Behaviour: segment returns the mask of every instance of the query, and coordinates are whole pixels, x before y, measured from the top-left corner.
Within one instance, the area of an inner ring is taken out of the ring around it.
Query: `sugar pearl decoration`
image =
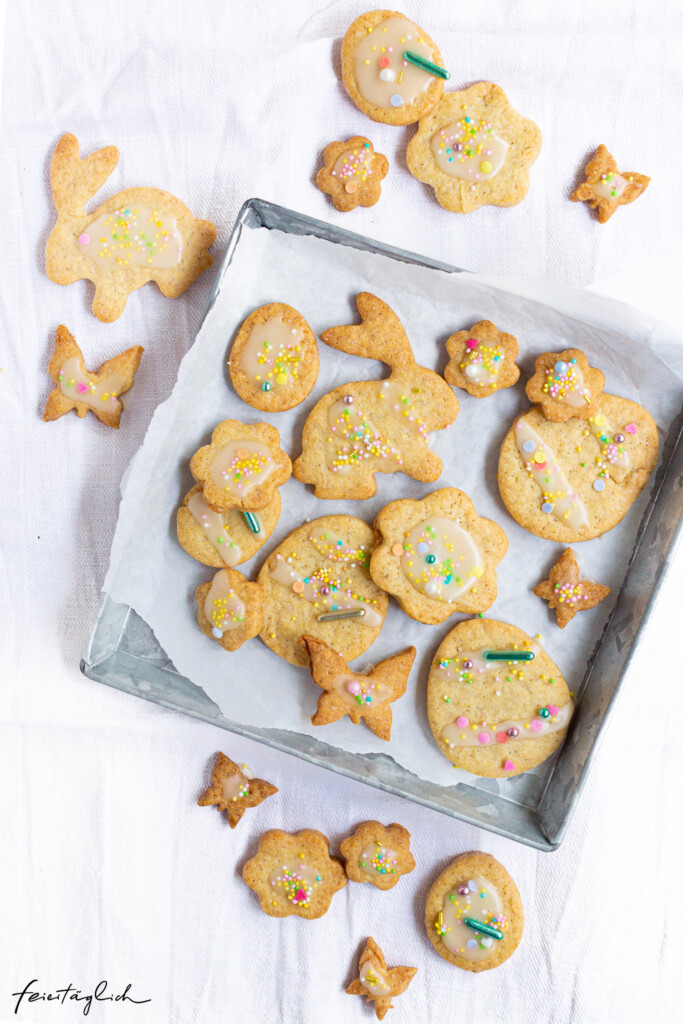
[[[349,394],[350,395],[345,395],[343,398],[344,403],[348,405],[352,405],[354,402],[354,398],[353,396]]]
[[[403,101],[402,97],[398,94],[393,94],[390,99],[391,105],[394,107],[399,107],[403,105]]]
[[[396,76],[394,71],[390,67],[386,67],[381,70],[379,76],[382,81],[386,82],[390,82],[394,81]]]

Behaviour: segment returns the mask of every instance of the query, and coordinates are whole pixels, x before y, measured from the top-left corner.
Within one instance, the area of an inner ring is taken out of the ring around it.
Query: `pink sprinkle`
[[[534,719],[530,724],[531,730],[535,732],[539,732],[542,728],[543,722],[539,719]]]
[[[90,236],[86,233],[82,233],[79,237],[78,241],[82,245],[87,245],[90,241]]]
[[[470,350],[475,349],[478,345],[478,340],[474,338],[470,338],[466,340],[466,347]]]
[[[478,735],[478,740],[480,744],[486,744],[490,742],[490,734],[483,732]]]
[[[302,889],[298,889],[295,895],[294,900],[297,902],[303,902],[306,898],[306,892]]]
[[[346,688],[348,692],[354,695],[360,694],[362,689],[361,684],[355,680],[348,683]]]
[[[507,759],[504,764],[504,770],[507,771],[511,771],[515,770],[515,766],[511,760]]]
[[[80,381],[77,385],[77,389],[78,393],[82,394],[88,392],[89,388],[88,385],[81,382]]]
[[[631,423],[627,425],[626,424],[625,431],[631,434],[636,434],[637,432],[637,427],[635,423]]]
[[[502,731],[496,734],[496,741],[499,743],[503,743],[507,742],[509,738],[506,732]]]
[[[456,720],[456,725],[460,728],[466,728],[469,723],[469,719],[464,716],[459,716]]]
[[[548,703],[547,707],[548,711],[549,711],[550,715],[555,715],[559,712],[559,707]]]

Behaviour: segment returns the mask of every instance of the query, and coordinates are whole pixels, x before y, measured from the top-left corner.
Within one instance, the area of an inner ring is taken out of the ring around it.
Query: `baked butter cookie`
[[[617,162],[605,145],[600,144],[585,168],[585,179],[571,195],[570,200],[577,202],[587,202],[594,211],[599,223],[606,223],[611,217],[619,206],[629,204],[641,196],[651,180],[648,176],[633,172],[619,172]]]
[[[443,640],[433,660],[428,680],[427,705],[429,724],[438,747],[453,764],[479,776],[491,778],[511,777],[539,765],[561,745],[574,708],[565,680],[546,652],[519,628],[502,622],[476,618],[459,623]]]
[[[386,10],[375,10],[359,16],[349,27],[343,39],[341,53],[343,83],[349,95],[360,111],[375,121],[396,126],[408,125],[424,116],[438,101],[442,94],[444,82],[451,75],[444,71],[441,55],[435,44],[424,31],[400,13]]]
[[[535,360],[535,372],[526,385],[526,394],[531,402],[539,404],[546,419],[556,421],[564,421],[572,417],[590,420],[599,406],[599,400],[605,384],[605,377],[599,369],[590,366],[584,353],[577,349],[568,349],[558,353],[543,353]]]
[[[280,447],[279,431],[267,423],[248,425],[236,420],[225,420],[214,429],[210,444],[202,447],[192,456],[190,467],[193,477],[202,487],[204,500],[211,509],[222,513],[236,508],[242,511],[260,511],[270,503],[277,488],[291,476],[291,462],[288,456]]]
[[[317,172],[316,183],[319,189],[330,196],[336,209],[341,212],[348,212],[359,206],[368,207],[376,204],[381,195],[381,182],[388,172],[389,164],[385,156],[374,151],[372,143],[365,137],[357,136],[345,141],[332,142],[324,150],[324,166]]]
[[[489,397],[497,391],[515,385],[521,373],[516,363],[519,347],[516,338],[511,334],[501,331],[490,321],[485,320],[474,324],[470,329],[459,331],[450,336],[446,343],[449,361],[444,371],[445,380],[453,386],[462,388],[475,398]]]
[[[395,823],[385,826],[375,820],[368,820],[360,824],[352,835],[344,839],[340,845],[340,851],[345,861],[346,872],[349,879],[358,883],[369,883],[381,890],[386,891],[393,888],[403,874],[411,873],[415,866],[415,861],[410,849],[410,833],[402,826]]]
[[[319,367],[318,351],[315,336],[303,316],[292,307],[283,303],[269,303],[256,309],[245,319],[234,340],[229,359],[229,373],[236,392],[248,404],[261,411],[276,412],[293,408],[306,398],[316,383]]]
[[[247,561],[262,547],[271,535],[279,519],[281,504],[279,490],[275,491],[269,503],[258,512],[245,513],[235,510],[216,512],[205,501],[201,485],[197,484],[186,495],[176,517],[177,536],[180,544],[191,557],[205,565],[217,568],[232,567]]]
[[[529,169],[538,156],[541,146],[541,133],[535,123],[514,111],[500,86],[487,82],[480,82],[463,91],[444,94],[436,107],[420,120],[418,131],[407,147],[407,165],[414,177],[432,187],[441,206],[452,212],[465,213],[473,211],[484,205],[513,206],[525,199],[529,185]]]
[[[73,409],[81,419],[90,411],[105,425],[118,429],[123,406],[120,396],[131,389],[144,349],[140,346],[135,346],[104,362],[98,371],[88,371],[81,351],[74,337],[63,324],[57,328],[53,353],[48,366],[48,372],[55,386],[48,396],[43,415],[44,422],[54,421]]]
[[[375,473],[402,472],[420,481],[435,481],[442,472],[441,459],[429,449],[429,433],[449,426],[457,418],[459,402],[441,375],[416,363],[405,331],[396,313],[384,301],[369,293],[361,293],[355,298],[362,324],[336,327],[323,332],[322,337],[329,346],[344,352],[384,362],[391,367],[390,378],[345,384],[324,396],[315,405],[304,425],[301,455],[295,460],[293,471],[298,480],[313,485],[316,497],[328,499],[364,499],[372,496],[376,489]]]
[[[508,541],[504,531],[493,521],[479,517],[472,502],[464,492],[454,488],[442,488],[420,500],[400,499],[390,503],[377,516],[374,525],[381,541],[372,553],[369,572],[377,585],[395,596],[404,611],[413,618],[428,624],[438,624],[457,612],[477,613],[489,609],[497,595],[496,567],[507,551]]]
[[[381,739],[389,741],[392,722],[392,702],[404,696],[408,678],[417,650],[411,646],[381,661],[368,672],[354,672],[339,654],[326,643],[311,636],[304,635],[299,642],[309,657],[311,678],[324,691],[319,698],[316,713],[311,719],[313,726],[332,724],[347,715],[356,726],[362,721]]]
[[[262,779],[258,778],[247,764],[238,764],[234,762],[222,752],[218,752],[211,776],[211,784],[198,799],[198,806],[216,806],[219,811],[226,813],[231,828],[235,828],[241,819],[246,809],[256,807],[264,800],[278,792],[277,787]]]
[[[502,443],[498,467],[498,480],[501,496],[512,517],[531,533],[555,541],[569,543],[590,539],[605,533],[620,522],[645,486],[658,458],[658,435],[656,423],[643,407],[624,398],[602,393],[589,419],[574,417],[561,421],[549,421],[538,406],[514,420]]]
[[[425,924],[429,938],[437,953],[446,961],[465,970],[479,972],[500,966],[514,953],[523,935],[524,917],[520,894],[513,880],[505,868],[493,856],[480,852],[469,852],[456,857],[437,878],[426,895]]]
[[[369,937],[359,960],[358,975],[346,989],[347,994],[365,996],[366,1002],[374,1004],[376,1018],[382,1021],[389,1009],[393,1009],[392,998],[405,992],[418,970],[414,967],[404,966],[388,967],[382,950],[371,936]]]
[[[375,542],[373,527],[353,516],[337,515],[319,518],[296,528],[269,556],[260,571],[258,580],[263,589],[264,626],[260,637],[272,651],[293,664],[308,667],[307,651],[298,644],[304,634],[327,643],[347,661],[361,655],[379,635],[386,613],[389,598],[371,579],[368,567]]]
[[[261,908],[270,917],[283,917],[294,915],[307,919],[318,918],[327,912],[332,896],[347,884],[347,878],[340,860],[329,853],[329,840],[317,830],[305,829],[293,834],[275,829],[265,832],[261,837],[256,855],[245,863],[242,874],[244,882],[257,894]]]
[[[212,581],[200,585],[195,593],[198,610],[198,622],[203,633],[217,641],[223,649],[230,652],[236,650],[249,639],[259,634],[263,624],[262,591],[258,583],[249,582],[238,570],[223,568],[215,574]]]
[[[51,164],[51,183],[58,220],[48,239],[46,253],[46,271],[50,279],[63,286],[85,278],[96,285],[92,308],[97,319],[107,322],[115,321],[124,310],[129,293],[154,280],[164,296],[176,298],[214,261],[207,250],[216,239],[216,227],[209,221],[196,219],[185,205],[170,193],[154,188],[133,188],[117,193],[91,213],[86,213],[85,204],[104,184],[117,165],[119,153],[115,146],[104,147],[81,161],[78,141],[74,135],[66,134],[58,141]]]

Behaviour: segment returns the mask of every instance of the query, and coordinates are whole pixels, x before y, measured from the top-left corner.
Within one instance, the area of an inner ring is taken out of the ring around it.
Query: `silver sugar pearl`
[[[354,397],[351,395],[345,395],[343,398],[344,403],[348,405],[352,405],[354,402]]]
[[[512,738],[518,737],[519,733],[519,729],[515,727],[513,727],[508,730],[507,731],[507,735]]]

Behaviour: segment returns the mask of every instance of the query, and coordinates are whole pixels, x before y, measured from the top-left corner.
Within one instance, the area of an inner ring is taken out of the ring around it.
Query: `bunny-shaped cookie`
[[[376,492],[375,472],[402,472],[418,480],[428,482],[436,480],[442,472],[441,459],[428,448],[428,435],[451,424],[457,418],[459,403],[449,385],[435,372],[416,363],[405,331],[398,317],[386,303],[371,293],[363,292],[355,297],[362,324],[335,327],[323,332],[322,338],[328,345],[350,354],[381,360],[391,367],[391,375],[382,381],[363,381],[343,385],[321,398],[310,413],[303,429],[302,453],[294,463],[293,472],[300,481],[314,485],[316,497],[330,499],[367,499]]]
[[[85,203],[99,190],[115,168],[119,153],[115,146],[106,147],[80,160],[78,139],[67,133],[58,142],[51,165],[51,183],[58,219],[49,237],[46,252],[46,273],[56,283],[69,284],[81,279],[91,280],[95,286],[92,310],[100,321],[112,322],[123,313],[129,293],[154,280],[166,297],[178,297],[213,261],[207,250],[215,242],[216,230],[212,222],[196,219],[185,205],[170,193],[154,188],[133,188],[117,193],[92,213],[85,213]]]

